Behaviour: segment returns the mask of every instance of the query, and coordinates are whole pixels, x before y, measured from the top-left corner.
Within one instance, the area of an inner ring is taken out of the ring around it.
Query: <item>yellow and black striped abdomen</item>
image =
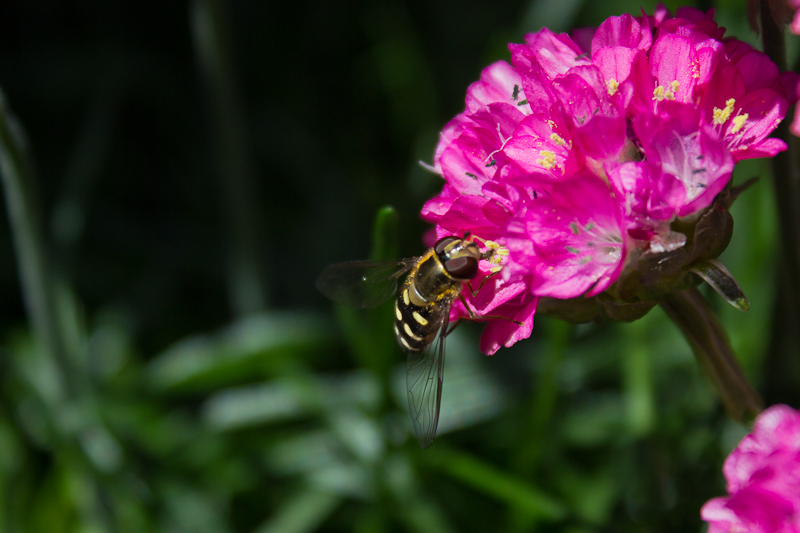
[[[415,304],[410,297],[409,293],[411,282],[406,282],[401,290],[395,308],[395,331],[398,343],[405,349],[409,351],[420,351],[433,341],[440,327],[444,311],[449,312],[449,305],[443,306],[435,302],[420,306]]]

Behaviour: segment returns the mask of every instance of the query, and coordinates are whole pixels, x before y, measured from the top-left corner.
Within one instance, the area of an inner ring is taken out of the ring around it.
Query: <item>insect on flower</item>
[[[317,289],[336,302],[357,309],[376,307],[396,293],[399,280],[404,274],[408,274],[399,292],[395,307],[395,332],[398,343],[407,353],[407,385],[409,409],[415,433],[422,448],[428,448],[432,443],[437,429],[441,400],[445,347],[445,339],[455,325],[450,326],[450,306],[460,297],[463,302],[462,289],[465,284],[474,293],[468,283],[479,275],[479,260],[491,260],[502,252],[487,240],[488,250],[482,253],[477,244],[469,239],[469,233],[463,239],[452,236],[442,238],[422,256],[387,262],[359,261],[339,263],[328,266],[317,279]],[[507,318],[498,316],[476,316],[465,303],[471,319]]]

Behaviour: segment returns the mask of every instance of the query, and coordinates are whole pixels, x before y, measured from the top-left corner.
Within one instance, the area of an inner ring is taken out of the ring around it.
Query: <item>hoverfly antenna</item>
[[[466,231],[464,235],[463,240],[468,240],[470,237],[471,233],[470,231]]]

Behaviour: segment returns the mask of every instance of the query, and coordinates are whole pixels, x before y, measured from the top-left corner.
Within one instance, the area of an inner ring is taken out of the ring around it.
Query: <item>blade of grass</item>
[[[541,354],[544,358],[542,371],[534,388],[534,395],[530,410],[529,419],[523,440],[527,444],[519,449],[515,464],[518,469],[526,474],[531,474],[536,470],[548,439],[545,436],[552,417],[558,392],[558,379],[557,372],[569,344],[572,329],[571,325],[560,320],[546,319],[546,328],[547,350],[545,354]]]
[[[522,480],[512,475],[467,454],[446,448],[440,444],[421,453],[419,457],[426,462],[429,468],[436,469],[458,480],[491,497],[495,498],[519,509],[533,516],[555,521],[563,519],[567,513],[567,509],[562,503]]]
[[[623,373],[624,395],[628,426],[631,435],[641,437],[650,433],[654,427],[656,418],[651,363],[651,354],[648,348],[647,340],[648,332],[652,319],[645,318],[627,326],[626,340],[623,344]]]
[[[59,314],[57,304],[57,291],[45,244],[41,213],[36,194],[31,161],[27,152],[27,145],[21,126],[9,111],[4,94],[0,91],[0,174],[14,246],[23,299],[33,332],[38,344],[53,361],[59,370],[60,387],[65,395],[69,396],[72,370],[69,361],[65,336],[59,326]]]
[[[263,311],[266,306],[266,292],[258,250],[259,244],[264,241],[259,234],[259,220],[255,203],[253,171],[247,151],[245,128],[233,71],[225,14],[225,3],[220,0],[195,0],[191,6],[191,25],[196,56],[209,93],[209,105],[213,121],[213,130],[218,135],[212,141],[218,149],[218,161],[220,173],[220,181],[225,203],[224,207],[231,238],[228,279],[229,290],[232,309],[238,316]]]

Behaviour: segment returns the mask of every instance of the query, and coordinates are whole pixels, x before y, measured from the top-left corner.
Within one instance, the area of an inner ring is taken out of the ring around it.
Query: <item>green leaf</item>
[[[337,507],[342,500],[340,496],[330,492],[311,489],[303,489],[289,497],[275,513],[273,517],[264,522],[256,531],[256,533],[302,533],[316,531],[333,510]]]
[[[300,312],[293,313],[284,312],[249,316],[234,323],[216,334],[192,336],[181,341],[156,357],[150,364],[145,378],[154,389],[161,391],[176,389],[187,390],[206,389],[243,380],[252,381],[254,376],[280,374],[282,370],[298,363],[297,352],[308,353],[322,353],[322,347],[332,343],[333,331],[328,320],[319,314]]]
[[[272,380],[266,383],[227,389],[210,397],[203,406],[202,410],[205,421],[212,428],[218,430],[228,430],[275,422],[344,409],[351,409],[355,407],[368,410],[376,407],[381,397],[381,388],[374,375],[366,371],[360,371],[342,375],[316,376],[311,377],[301,376]]]
[[[377,213],[373,229],[373,236],[372,249],[370,259],[378,261],[386,261],[398,259],[398,215],[393,206],[383,206]]]
[[[562,503],[535,487],[516,477],[465,453],[446,448],[440,444],[423,452],[419,455],[430,468],[434,468],[488,495],[526,512],[531,515],[551,520],[561,520],[567,515],[567,509]]]

